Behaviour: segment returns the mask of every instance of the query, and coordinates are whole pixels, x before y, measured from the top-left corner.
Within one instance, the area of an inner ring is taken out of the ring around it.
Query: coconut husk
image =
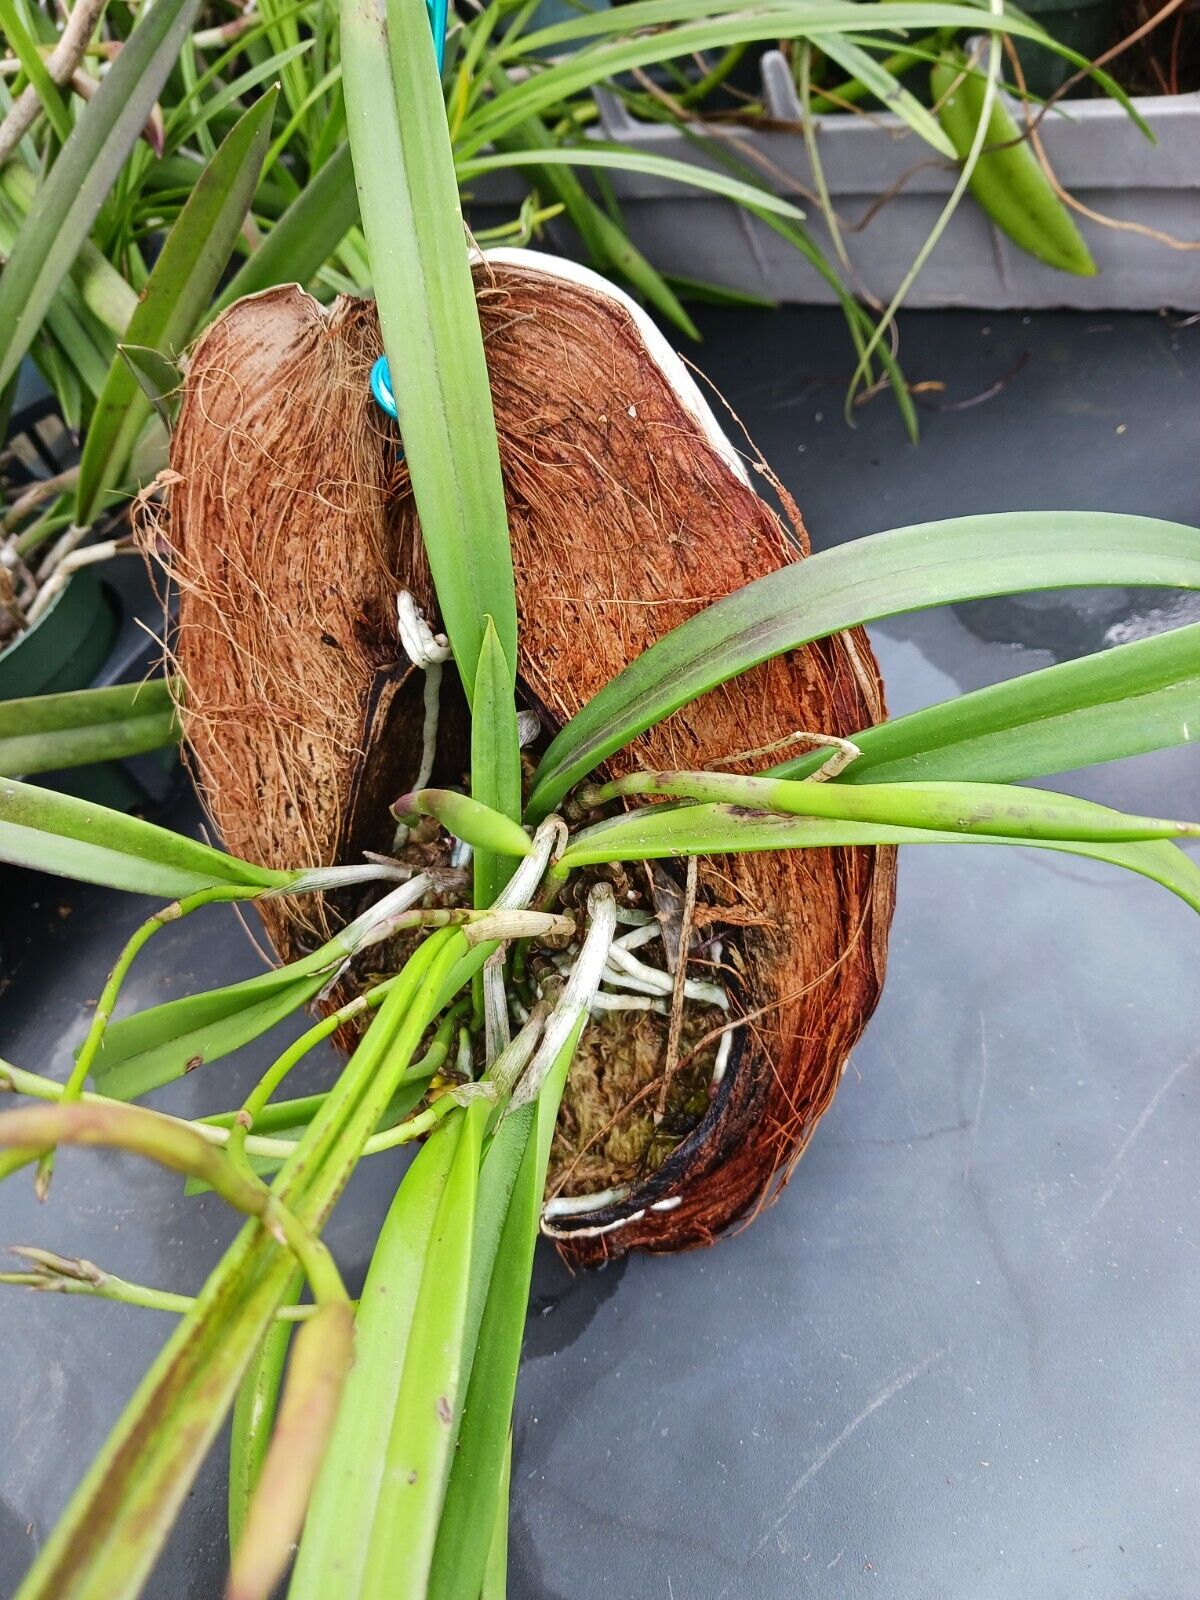
[[[199,784],[228,848],[270,866],[330,864],[388,844],[387,802],[413,781],[420,741],[420,680],[398,659],[393,596],[404,586],[429,608],[434,601],[395,430],[369,398],[366,373],[380,346],[373,305],[342,299],[326,310],[292,286],[237,303],[211,326],[192,356],[175,436],[164,550],[181,592],[174,652],[187,689],[183,716]],[[697,395],[631,305],[602,286],[549,274],[538,257],[482,261],[475,270],[510,518],[520,621],[522,691],[552,727],[560,725],[637,654],[706,604],[808,553],[803,524],[784,496],[790,529],[758,493]],[[725,930],[723,959],[737,1010],[752,1019],[738,1029],[727,1069],[697,1127],[615,1207],[574,1217],[560,1247],[575,1259],[704,1243],[759,1206],[788,1174],[828,1103],[881,987],[895,871],[892,851],[847,849],[723,857],[699,865],[697,924]],[[804,730],[849,735],[883,715],[882,687],[866,637],[857,630],[768,663],[685,708],[612,759],[608,771],[706,766]],[[550,1186],[568,1188],[586,1155],[590,1187],[599,1187],[593,1152],[580,1152],[578,1129],[597,1120],[578,1096],[608,1097],[617,1111],[633,1086],[644,1114],[656,1075],[643,1021],[636,1051],[622,1051],[622,1013],[590,1025],[564,1103]],[[279,953],[289,957],[353,908],[331,901],[304,919],[278,902],[268,927]],[[647,884],[644,869],[629,869],[630,884]]]

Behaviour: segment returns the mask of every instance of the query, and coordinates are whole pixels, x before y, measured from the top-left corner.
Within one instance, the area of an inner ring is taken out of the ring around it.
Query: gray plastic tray
[[[1077,219],[1100,270],[1092,279],[1068,275],[1042,264],[1011,244],[969,197],[959,208],[908,295],[908,305],[931,307],[1130,309],[1200,309],[1200,251],[1177,249],[1141,233]],[[1104,99],[1071,101],[1041,124],[1042,144],[1062,186],[1092,210],[1187,241],[1200,241],[1200,93],[1135,101],[1157,143],[1144,137],[1117,103]],[[834,208],[845,224],[851,288],[885,302],[893,296],[952,190],[956,172],[892,114],[835,113],[814,118],[824,171]],[[833,292],[801,254],[761,222],[722,200],[649,175],[618,173],[614,185],[631,238],[660,270],[787,302],[831,303]],[[721,141],[775,192],[802,197],[810,232],[833,261],[832,243],[812,196],[813,177],[799,125],[800,111],[788,63],[778,51],[769,51],[761,63],[765,106],[772,120],[797,123],[796,131],[707,125],[690,130],[632,119],[612,95],[598,94],[604,137],[646,152],[718,168],[692,136]]]

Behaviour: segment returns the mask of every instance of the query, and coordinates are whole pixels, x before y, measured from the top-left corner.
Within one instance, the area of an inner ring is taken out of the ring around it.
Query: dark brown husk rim
[[[326,864],[390,846],[388,803],[414,779],[421,724],[421,679],[398,654],[394,594],[404,586],[428,609],[433,594],[395,430],[369,397],[367,371],[381,346],[373,304],[340,298],[328,310],[290,286],[236,303],[209,328],[192,356],[171,453],[168,514],[152,530],[180,595],[173,651],[186,688],[185,727],[196,778],[227,848],[271,867]],[[558,726],[643,649],[707,603],[807,553],[807,535],[785,495],[790,530],[722,458],[651,359],[630,310],[607,296],[525,266],[481,263],[476,271],[512,534],[521,630],[520,680],[531,704]],[[842,849],[724,857],[700,864],[700,919],[726,928],[740,968],[733,1004],[750,1019],[738,1030],[727,1071],[699,1124],[618,1208],[571,1218],[580,1234],[559,1244],[576,1261],[706,1243],[777,1192],[831,1101],[849,1054],[880,994],[895,879],[891,850]],[[882,688],[866,636],[857,630],[764,665],[679,712],[612,759],[608,771],[704,766],[804,730],[850,735],[883,715]],[[277,901],[266,918],[279,955],[291,957],[356,909],[345,896],[299,914]],[[569,1085],[550,1188],[571,1176]],[[454,708],[442,718],[448,748],[463,725]]]

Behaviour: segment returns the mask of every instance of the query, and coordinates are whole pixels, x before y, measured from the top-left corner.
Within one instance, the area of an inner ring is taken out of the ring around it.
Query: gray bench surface
[[[1200,1523],[1200,1232],[1200,925],[1182,904],[1145,882],[1045,853],[926,847],[903,855],[887,990],[832,1109],[782,1200],[737,1239],[673,1260],[641,1259],[573,1278],[548,1250],[539,1255],[517,1412],[510,1592],[513,1600],[859,1600],[1190,1600],[1197,1592],[1196,1526]],[[909,379],[943,382],[914,451],[883,396],[858,413],[853,432],[840,419],[847,350],[837,313],[807,309],[774,314],[706,311],[700,359],[804,508],[816,547],[909,521],[989,509],[1084,506],[1200,521],[1200,330],[1151,316],[914,314],[903,322]],[[9,1594],[168,1328],[164,1318],[120,1306],[1,1291],[0,1596]],[[1035,597],[901,619],[873,631],[897,712],[1200,614],[1197,604],[1124,591]],[[233,1230],[213,1198],[185,1200],[171,1177],[115,1157],[75,1152],[61,1158],[50,1204],[38,1208],[23,1180],[0,1192],[0,1243],[36,1242],[159,1286],[197,1287]],[[145,911],[142,902],[12,873],[1,897],[0,1056],[61,1076],[118,944]],[[228,912],[213,911],[204,934],[168,927],[139,960],[126,994],[140,1006],[257,971],[261,963]],[[213,1600],[225,1565],[221,1460],[207,1465],[148,1591],[157,1600]],[[1188,750],[1150,756],[1076,777],[1075,791],[1131,810],[1200,814],[1200,759]],[[328,1239],[356,1283],[401,1164],[390,1155],[368,1163],[333,1219]],[[162,1104],[195,1113],[231,1104],[278,1048],[275,1041],[185,1079]],[[178,827],[200,826],[195,802],[181,795],[163,816]],[[327,1056],[310,1062],[296,1093],[328,1077]]]

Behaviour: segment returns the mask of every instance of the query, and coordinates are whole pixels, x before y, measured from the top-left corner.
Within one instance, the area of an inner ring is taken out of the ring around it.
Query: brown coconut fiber
[[[434,600],[395,428],[370,399],[366,375],[381,346],[373,304],[342,299],[326,310],[293,286],[239,301],[211,326],[192,355],[172,447],[168,515],[156,532],[180,595],[173,649],[187,690],[183,718],[197,779],[227,848],[271,867],[329,864],[390,846],[388,802],[414,781],[420,746],[422,679],[398,653],[394,594],[406,587],[428,611]],[[808,553],[798,515],[790,530],[719,454],[650,355],[631,311],[610,297],[524,265],[481,263],[476,273],[512,536],[521,635],[519,678],[532,706],[558,727],[640,652],[706,604]],[[894,882],[893,852],[858,848],[719,857],[699,864],[697,924],[728,929],[723,960],[740,1025],[724,1077],[695,1128],[616,1206],[570,1218],[574,1236],[559,1245],[575,1260],[706,1243],[777,1191],[825,1110],[881,988]],[[606,772],[708,766],[804,730],[848,736],[883,716],[882,688],[866,636],[856,630],[767,663],[686,707],[612,758]],[[656,1099],[666,1025],[617,1012],[590,1025],[563,1103],[549,1191],[604,1188],[604,1152],[629,1117],[646,1118]],[[274,904],[267,927],[280,955],[290,958],[357,908],[347,900]],[[463,748],[461,709],[444,711],[439,749]],[[445,781],[461,782],[461,758],[449,753]],[[628,882],[646,886],[646,868],[630,866]],[[695,1019],[683,1054],[700,1045]]]

